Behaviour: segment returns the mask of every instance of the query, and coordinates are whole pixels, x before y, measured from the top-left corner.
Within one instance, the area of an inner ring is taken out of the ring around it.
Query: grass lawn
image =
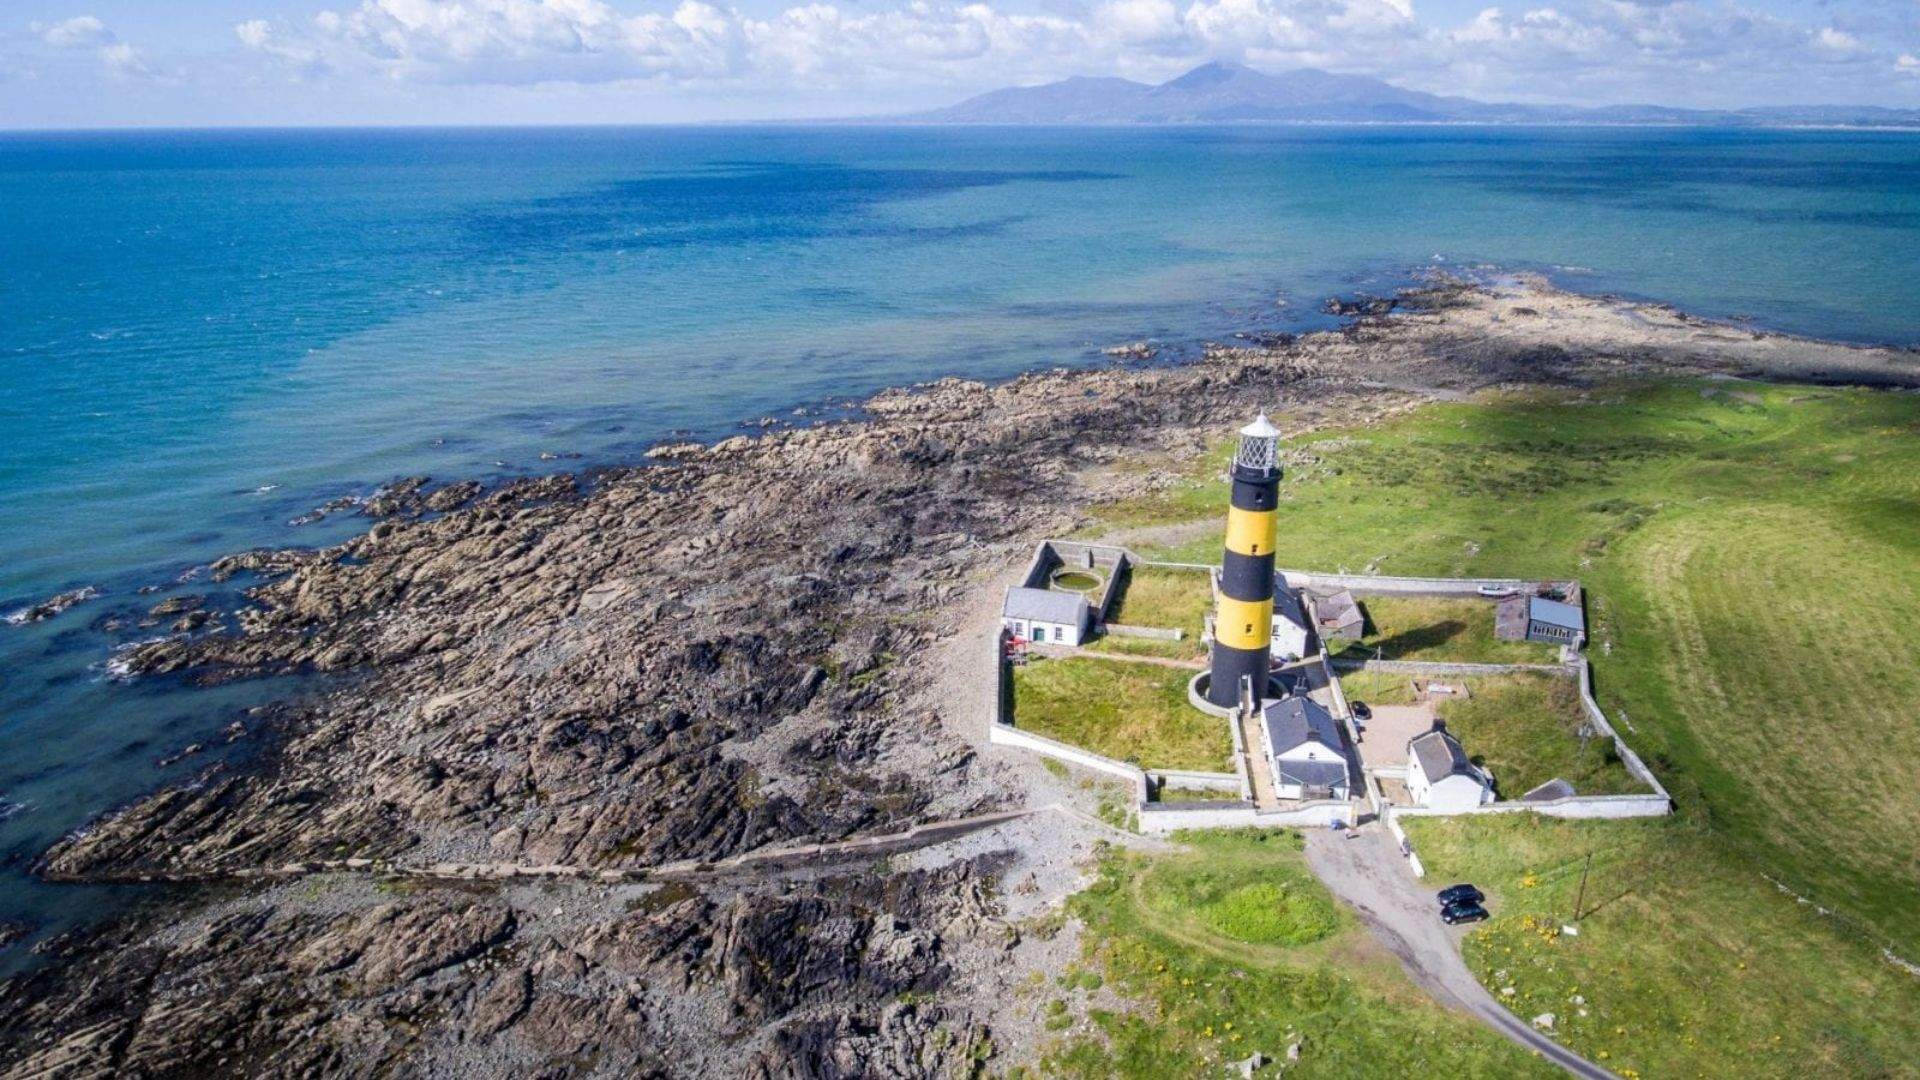
[[[1406,674],[1368,671],[1340,672],[1339,679],[1343,693],[1349,702],[1359,701],[1371,705],[1410,705],[1416,701],[1412,685],[1412,676]]]
[[[1366,596],[1358,598],[1367,620],[1364,637],[1358,642],[1330,642],[1330,652],[1370,658],[1485,663],[1555,663],[1559,648],[1535,642],[1499,640],[1494,635],[1494,603],[1470,598]]]
[[[1084,962],[1103,976],[1094,981],[1136,1002],[1129,1010],[1108,1009],[1078,992],[1091,981],[1084,975],[1045,1008],[1063,1034],[1039,1064],[1043,1075],[1096,1078],[1228,1075],[1224,1067],[1257,1051],[1283,1061],[1289,1044],[1301,1043],[1301,1058],[1285,1070],[1289,1077],[1424,1076],[1552,1076],[1553,1070],[1473,1022],[1434,1004],[1408,981],[1396,962],[1306,869],[1297,832],[1258,831],[1184,834],[1189,849],[1170,855],[1106,852],[1097,883],[1074,898],[1071,911],[1085,922]]]
[[[1557,776],[1571,782],[1579,794],[1613,794],[1648,791],[1626,769],[1608,739],[1595,735],[1583,748],[1577,733],[1585,720],[1574,679],[1535,673],[1465,679],[1471,695],[1465,699],[1442,698],[1437,712],[1474,762],[1493,769],[1501,798],[1512,799]]]
[[[1187,658],[1205,657],[1206,651],[1202,639],[1206,615],[1212,607],[1210,577],[1202,571],[1136,566],[1116,600],[1110,621],[1129,625],[1186,630],[1186,639],[1177,642],[1106,635],[1089,647],[1101,651]]]
[[[1144,767],[1210,771],[1231,771],[1232,742],[1226,721],[1200,712],[1188,703],[1186,687],[1194,672],[1160,665],[1078,657],[1058,659],[1035,658],[1014,670],[1013,721],[1018,727]]]
[[[1717,843],[1825,905],[1841,910],[1906,956],[1920,956],[1920,790],[1908,775],[1920,752],[1920,544],[1920,397],[1841,388],[1673,380],[1576,390],[1532,390],[1428,406],[1373,427],[1321,430],[1288,443],[1290,467],[1282,488],[1279,561],[1288,566],[1387,573],[1539,578],[1579,576],[1587,587],[1598,693],[1625,736],[1662,775],[1684,816],[1710,824]],[[1218,472],[1226,443],[1181,486],[1106,510],[1111,525],[1216,518],[1227,497]],[[1210,535],[1146,556],[1210,558],[1218,538]]]
[[[1675,818],[1635,822],[1568,822],[1522,814],[1478,819],[1413,819],[1406,826],[1434,882],[1470,880],[1489,893],[1494,918],[1466,938],[1467,961],[1495,993],[1510,985],[1509,1007],[1524,1019],[1553,1012],[1556,1035],[1568,1046],[1625,1076],[1797,1077],[1808,1076],[1887,1077],[1915,1075],[1914,1043],[1920,1039],[1920,980],[1885,963],[1875,947],[1775,888],[1703,824]],[[1584,905],[1576,937],[1553,933],[1572,919],[1576,903]],[[1582,902],[1580,881],[1588,853],[1594,854]]]

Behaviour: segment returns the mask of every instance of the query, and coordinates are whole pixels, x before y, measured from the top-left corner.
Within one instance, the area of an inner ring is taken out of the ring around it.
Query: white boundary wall
[[[1423,878],[1425,874],[1424,866],[1414,850],[1408,837],[1403,828],[1394,819],[1394,815],[1390,812],[1384,818],[1390,833],[1394,838],[1413,873],[1416,878]]]
[[[1240,773],[1221,773],[1180,770],[1154,769],[1149,771],[1150,776],[1158,779],[1163,787],[1187,790],[1224,790],[1238,793],[1245,785]]]
[[[1142,832],[1156,835],[1190,829],[1227,828],[1297,828],[1351,826],[1356,823],[1356,803],[1344,800],[1324,800],[1304,803],[1292,809],[1263,811],[1242,803],[1145,804],[1139,808],[1138,820]]]
[[[1463,810],[1451,811],[1420,807],[1393,807],[1392,816],[1421,817],[1459,817],[1479,815],[1530,812],[1552,817],[1575,819],[1616,819],[1666,816],[1672,812],[1670,799],[1664,795],[1648,794],[1576,796],[1546,801],[1501,801]]]
[[[1482,586],[1520,590],[1543,585],[1568,584],[1563,582],[1536,582],[1517,579],[1438,578],[1335,574],[1283,569],[1279,571],[1291,587],[1348,590],[1366,593],[1391,594],[1462,595],[1494,600],[1478,592]]]
[[[1365,659],[1332,658],[1328,663],[1337,670],[1352,672],[1365,671],[1440,676],[1450,675],[1467,676],[1482,676],[1531,672],[1564,676],[1568,670],[1567,664],[1550,664],[1514,663],[1510,664],[1443,661],[1408,661]]]
[[[1574,663],[1582,705],[1594,727],[1613,741],[1617,754],[1632,775],[1650,787],[1671,811],[1671,795],[1637,754],[1625,742],[1611,725],[1592,693],[1592,677],[1591,666],[1585,656],[1577,656]]]
[[[1148,797],[1148,778],[1145,771],[1136,766],[1099,755],[1056,740],[1021,730],[1005,723],[995,723],[990,729],[990,742],[999,745],[1014,746],[1065,762],[1111,775],[1134,784],[1138,802],[1144,804]]]

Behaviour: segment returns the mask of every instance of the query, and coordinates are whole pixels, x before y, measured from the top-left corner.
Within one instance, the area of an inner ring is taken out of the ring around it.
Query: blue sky
[[[987,88],[1099,73],[1157,82],[1212,58],[1235,59],[1269,70],[1309,66],[1374,75],[1412,88],[1498,100],[1595,104],[1644,101],[1695,106],[1838,103],[1920,107],[1920,0],[1537,0],[1509,3],[1466,0],[199,0],[11,0],[0,13],[0,127],[257,124],[646,122],[874,114],[944,104]]]

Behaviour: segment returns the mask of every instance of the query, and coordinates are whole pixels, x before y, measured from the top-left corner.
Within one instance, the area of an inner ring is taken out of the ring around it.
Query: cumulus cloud
[[[1022,0],[887,0],[886,8],[855,10],[816,0],[760,16],[704,0],[664,0],[668,6],[642,7],[648,0],[361,0],[288,21],[247,20],[232,29],[241,46],[304,74],[357,73],[425,83],[514,85],[645,80],[795,87],[998,85],[1104,72],[1155,79],[1210,57],[1240,58],[1266,67],[1315,66],[1394,78],[1435,90],[1541,99],[1758,91],[1768,81],[1797,88],[1796,71],[1818,68],[1834,79],[1851,70],[1913,73],[1912,55],[1863,37],[1855,27],[1804,24],[1741,7],[1736,0],[1568,0],[1532,6],[1491,6],[1452,26],[1423,23],[1410,0],[1098,0],[1073,15],[1025,12],[1005,5]]]
[[[114,42],[116,37],[103,21],[93,15],[82,15],[51,24],[34,24],[33,28],[45,43],[61,49],[81,49],[102,47]]]

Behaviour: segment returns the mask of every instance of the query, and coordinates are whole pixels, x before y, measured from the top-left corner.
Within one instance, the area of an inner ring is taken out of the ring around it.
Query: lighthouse
[[[1216,607],[1207,700],[1214,705],[1230,709],[1238,706],[1245,688],[1256,706],[1268,691],[1275,580],[1276,506],[1281,473],[1277,459],[1278,431],[1262,413],[1242,430],[1231,470],[1231,496]]]

